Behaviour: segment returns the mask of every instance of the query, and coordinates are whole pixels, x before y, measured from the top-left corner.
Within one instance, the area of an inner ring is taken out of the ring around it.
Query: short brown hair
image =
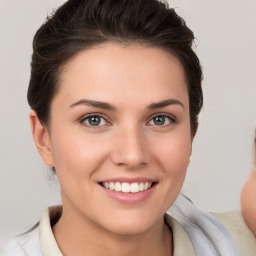
[[[125,44],[139,43],[158,47],[168,51],[174,55],[181,63],[184,69],[188,87],[189,100],[190,106],[190,116],[191,128],[193,135],[196,133],[198,122],[198,115],[201,109],[203,102],[203,97],[201,85],[202,75],[200,63],[192,47],[194,36],[193,32],[187,27],[185,21],[177,15],[174,9],[170,9],[168,5],[155,0],[69,0],[60,7],[54,14],[47,18],[46,22],[42,25],[35,35],[33,43],[33,52],[31,66],[31,76],[27,96],[30,107],[35,110],[42,124],[47,124],[49,117],[51,101],[58,90],[59,77],[61,73],[61,69],[69,59],[82,50],[89,48],[95,45],[110,41]]]

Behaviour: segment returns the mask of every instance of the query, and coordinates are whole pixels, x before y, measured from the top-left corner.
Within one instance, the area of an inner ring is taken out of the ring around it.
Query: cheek
[[[56,133],[52,136],[53,138],[52,142],[53,154],[55,165],[58,175],[62,173],[69,176],[73,176],[78,178],[86,174],[87,177],[93,174],[93,173],[101,164],[105,159],[108,153],[108,149],[106,143],[101,143],[103,144],[99,147],[100,143],[99,137],[96,142],[93,137],[82,133],[71,131],[66,130],[61,133]]]
[[[99,140],[95,141],[92,137],[85,136],[85,134],[71,132],[67,132],[59,133],[54,136],[53,145],[53,151],[56,171],[62,192],[62,200],[70,199],[67,200],[78,204],[85,200],[89,203],[92,192],[95,188],[95,174],[105,160],[108,154],[108,149],[106,143],[99,147]]]
[[[158,163],[161,167],[162,175],[162,181],[164,185],[163,188],[166,189],[166,202],[170,202],[174,201],[181,189],[183,184],[188,166],[190,161],[191,149],[191,138],[184,133],[182,134],[176,134],[172,136],[158,144],[158,146],[155,151],[155,159],[157,159]]]
[[[158,143],[158,146],[155,151],[157,156],[158,157],[156,157],[161,164],[165,171],[171,175],[174,174],[178,174],[184,172],[187,168],[189,164],[189,161],[191,153],[192,146],[190,137],[185,135],[179,135],[175,136],[170,136],[170,138],[166,138],[162,143]]]

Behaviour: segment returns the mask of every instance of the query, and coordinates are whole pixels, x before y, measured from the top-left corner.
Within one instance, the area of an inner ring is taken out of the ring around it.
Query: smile
[[[131,183],[123,182],[103,182],[99,184],[103,185],[102,186],[110,190],[117,191],[115,192],[132,193],[137,193],[148,190],[149,189],[155,184],[151,182],[135,182]]]

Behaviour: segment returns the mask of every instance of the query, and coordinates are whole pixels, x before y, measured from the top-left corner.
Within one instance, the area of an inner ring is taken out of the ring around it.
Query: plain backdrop
[[[205,95],[205,103],[200,118],[200,124],[197,136],[194,141],[192,158],[185,183],[184,191],[200,207],[210,211],[227,211],[239,209],[239,197],[241,188],[247,177],[251,168],[251,150],[256,117],[256,32],[256,0],[170,0],[169,2],[186,21],[188,25],[194,32],[197,39],[195,47],[202,64],[204,73],[203,87]],[[64,1],[56,0],[0,0],[0,174],[0,244],[9,237],[38,220],[42,212],[47,206],[60,203],[59,188],[56,178],[50,177],[48,169],[41,160],[37,152],[32,139],[28,117],[29,109],[26,99],[26,95],[30,72],[30,62],[33,36],[48,14]]]

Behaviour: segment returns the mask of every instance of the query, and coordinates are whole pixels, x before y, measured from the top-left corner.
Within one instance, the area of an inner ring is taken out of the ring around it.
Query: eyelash
[[[80,123],[88,127],[92,127],[90,128],[96,127],[94,128],[104,126],[109,126],[110,124],[106,119],[106,117],[98,113],[94,113],[84,116],[81,120],[80,118]],[[103,125],[97,125],[93,126],[95,125],[86,124],[85,121],[88,120],[90,120],[88,119],[92,117],[97,117],[104,120],[107,123]]]
[[[171,124],[173,124],[177,123],[177,121],[175,117],[171,115],[164,113],[159,113],[151,117],[149,122],[147,123],[149,123],[155,119],[153,118],[160,117],[164,117],[165,119],[168,118]],[[166,127],[164,126],[168,126],[168,124],[159,125],[153,124],[151,125]]]
[[[108,122],[106,117],[98,113],[93,113],[88,115],[87,115],[82,118],[81,118],[79,122],[84,125],[91,128],[96,128],[104,126],[108,126],[111,125],[110,122]],[[167,124],[159,125],[153,124],[149,124],[155,119],[153,118],[161,117],[168,118],[170,122],[174,124],[178,122],[177,121],[175,117],[171,115],[169,115],[165,113],[158,113],[150,118],[150,119],[147,123],[147,125],[153,125],[161,127],[161,126],[164,127],[169,125]],[[95,126],[90,124],[86,124],[85,121],[90,119],[92,117],[96,117],[102,119],[107,123],[103,125],[95,125]]]

